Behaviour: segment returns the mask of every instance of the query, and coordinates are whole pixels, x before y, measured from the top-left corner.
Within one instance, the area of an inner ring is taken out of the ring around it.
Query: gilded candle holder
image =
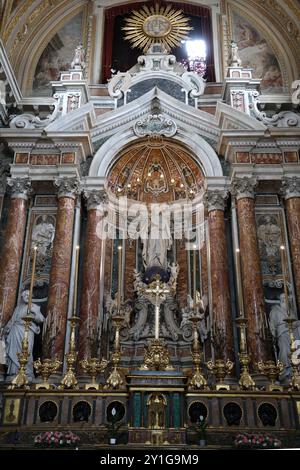
[[[77,358],[78,352],[75,351],[76,346],[75,335],[76,331],[76,327],[80,320],[79,317],[74,316],[68,320],[71,322],[71,330],[69,346],[69,352],[65,354],[67,367],[67,370],[60,384],[59,389],[78,389],[77,383],[78,384],[75,373],[75,369]]]
[[[48,359],[43,360],[42,362],[40,358],[38,360],[34,362],[34,367],[37,372],[37,374],[42,376],[42,380],[44,381],[35,385],[36,390],[43,389],[49,390],[50,389],[54,387],[50,384],[49,385],[49,380],[50,376],[58,370],[62,364],[63,363],[56,358],[54,360]]]
[[[98,390],[100,389],[100,385],[101,384],[97,383],[97,377],[99,374],[104,372],[108,364],[108,360],[104,359],[99,360],[98,358],[88,358],[90,359],[85,359],[79,362],[82,368],[91,378],[91,382],[87,384],[85,384],[85,390],[91,390],[89,389]]]
[[[197,327],[200,320],[198,315],[194,315],[188,319],[192,322],[193,328],[193,335],[192,356],[193,360],[194,368],[192,376],[189,381],[188,385],[189,389],[198,389],[209,390],[206,379],[203,374],[201,368],[201,363],[202,355],[200,351],[200,347],[198,334]]]
[[[295,339],[293,329],[293,325],[295,322],[297,320],[291,317],[288,317],[288,318],[284,320],[287,325],[289,331],[290,339],[290,361],[292,369],[292,376],[290,384],[290,391],[300,391],[300,378],[299,369],[300,362],[299,358],[294,354],[297,350],[295,343]]]
[[[120,342],[120,330],[122,325],[124,321],[124,315],[121,315],[119,310],[119,314],[114,315],[112,319],[116,329],[114,345],[114,351],[112,355],[112,363],[113,367],[104,387],[104,389],[117,389],[121,388],[124,384],[124,379],[118,367],[121,359]]]
[[[250,374],[249,370],[250,358],[247,352],[247,338],[246,334],[247,322],[248,320],[243,316],[241,316],[235,320],[240,334],[240,351],[238,355],[241,367],[241,372],[239,381],[239,385],[242,390],[257,390],[256,384],[253,378]]]
[[[29,351],[29,345],[28,336],[30,324],[34,317],[28,313],[23,319],[25,325],[24,332],[24,337],[22,341],[22,348],[21,352],[18,352],[17,355],[19,362],[19,369],[17,374],[12,381],[8,389],[22,388],[29,389],[29,381],[26,372],[26,368],[30,354]]]
[[[216,378],[217,382],[215,386],[217,391],[228,390],[230,390],[230,385],[224,383],[225,378],[231,371],[233,369],[234,363],[228,359],[227,359],[226,363],[223,359],[218,359],[214,362],[211,360],[206,363],[207,368],[208,368]]]
[[[267,376],[270,382],[270,383],[267,388],[267,390],[272,392],[274,391],[278,391],[282,392],[283,391],[283,387],[275,382],[278,380],[280,375],[284,369],[284,365],[280,362],[279,361],[276,363],[272,361],[265,361],[267,362],[260,361],[257,365],[259,370],[263,375]]]

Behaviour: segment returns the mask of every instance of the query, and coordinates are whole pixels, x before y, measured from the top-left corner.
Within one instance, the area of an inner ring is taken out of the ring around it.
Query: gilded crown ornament
[[[189,24],[189,18],[185,17],[181,10],[174,9],[171,5],[166,6],[160,6],[158,4],[151,6],[144,5],[140,11],[133,11],[132,15],[126,20],[126,25],[122,28],[125,32],[125,40],[129,41],[132,48],[139,48],[146,52],[152,44],[158,43],[162,45],[167,52],[173,48],[179,46],[188,36],[189,31],[193,29]]]
[[[98,375],[103,372],[104,372],[108,364],[108,361],[104,359],[99,360],[98,358],[88,358],[90,359],[85,359],[80,362],[80,364],[82,368],[91,378],[91,383],[85,385],[85,389],[88,390],[90,389],[99,390],[100,386],[100,384],[96,382],[97,375]]]
[[[34,367],[38,375],[41,375],[43,381],[40,383],[36,384],[36,389],[44,389],[48,390],[52,388],[51,384],[49,384],[49,380],[50,376],[58,370],[62,364],[63,363],[56,358],[54,360],[50,359],[46,359],[42,361],[41,361],[40,357],[38,360],[34,362]]]

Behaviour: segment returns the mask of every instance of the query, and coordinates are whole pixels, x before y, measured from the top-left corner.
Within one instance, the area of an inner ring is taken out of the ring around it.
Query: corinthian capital
[[[287,177],[283,178],[282,182],[281,193],[285,199],[295,198],[299,198],[300,196],[300,178],[295,176],[296,177]]]
[[[224,211],[225,209],[226,200],[228,197],[228,193],[227,191],[213,190],[208,190],[205,194],[204,201],[209,213],[210,212],[215,210],[219,210]]]
[[[108,200],[108,196],[106,191],[103,189],[101,190],[85,190],[84,193],[84,197],[87,201],[87,210],[98,209],[102,208],[104,204],[106,204]]]
[[[9,186],[10,190],[11,198],[15,198],[27,200],[31,193],[32,193],[31,182],[30,178],[9,178],[7,181],[7,185]]]
[[[239,178],[237,177],[232,180],[231,187],[231,194],[239,200],[239,199],[246,198],[250,198],[254,199],[255,195],[255,190],[258,184],[257,179],[253,177],[247,177]]]
[[[76,196],[80,195],[82,191],[82,189],[80,181],[76,178],[59,178],[54,181],[54,185],[58,188],[58,198],[65,197],[71,198],[75,200]]]

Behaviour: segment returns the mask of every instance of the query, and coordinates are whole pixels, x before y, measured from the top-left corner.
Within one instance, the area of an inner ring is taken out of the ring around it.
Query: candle
[[[193,258],[193,290],[194,306],[195,309],[196,305],[196,286],[196,252],[197,254],[196,247],[197,249],[196,245],[194,245]]]
[[[237,283],[238,303],[239,313],[242,318],[244,315],[244,311],[243,296],[242,292],[241,273],[241,267],[240,254],[240,250],[238,247],[236,250],[236,267]]]
[[[122,282],[122,247],[123,246],[119,245],[118,250],[118,298],[117,300],[118,310],[120,310],[121,304],[121,300]]]
[[[281,258],[282,272],[283,276],[283,280],[285,299],[288,317],[290,315],[289,306],[289,299],[287,281],[286,262],[285,253],[286,253],[284,244],[280,246]]]
[[[78,282],[78,277],[79,259],[79,252],[80,248],[78,245],[76,248],[75,268],[74,287],[73,307],[73,317],[76,317],[77,309],[77,300]]]
[[[37,247],[35,246],[34,245],[33,254],[32,271],[31,276],[30,289],[29,294],[28,307],[27,314],[29,315],[31,312],[32,300],[34,283],[35,275],[36,260],[37,254]]]

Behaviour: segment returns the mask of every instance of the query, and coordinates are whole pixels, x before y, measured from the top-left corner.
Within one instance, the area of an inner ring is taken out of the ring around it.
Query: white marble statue
[[[12,317],[4,328],[4,334],[6,338],[6,348],[7,376],[10,381],[17,373],[19,368],[19,364],[17,356],[17,353],[22,351],[22,341],[24,337],[24,333],[25,327],[23,319],[27,314],[28,309],[29,291],[25,290],[22,294],[20,304],[15,309]],[[34,336],[40,333],[40,326],[44,320],[44,316],[41,314],[39,305],[32,304],[30,313],[34,317],[30,325],[28,341],[29,347],[29,357],[27,367],[27,377],[32,380],[34,378],[33,365],[33,358],[32,354],[34,342]]]
[[[86,64],[85,63],[85,52],[82,44],[78,44],[80,45],[76,47],[74,56],[73,60],[71,64],[71,69],[84,69]]]
[[[55,229],[54,224],[49,221],[46,215],[43,215],[41,219],[33,229],[32,238],[32,245],[37,246],[39,255],[46,256],[48,251],[52,245],[54,238],[55,233]]]
[[[289,359],[290,349],[290,337],[289,333],[288,328],[284,320],[288,317],[285,298],[285,294],[283,292],[280,296],[280,303],[273,306],[270,312],[269,321],[270,330],[278,347],[278,360],[284,364],[285,368],[283,376],[288,377],[290,374],[290,363]],[[295,340],[300,340],[300,321],[297,320],[294,324],[294,332]]]
[[[206,325],[205,312],[207,308],[208,304],[208,299],[205,294],[202,299],[198,290],[196,293],[196,313],[194,307],[194,301],[191,295],[188,294],[187,299],[187,307],[182,309],[182,321],[180,326],[181,330],[190,320],[190,317],[195,315],[199,316],[199,323],[198,330],[201,342],[204,343],[208,336],[208,330]]]
[[[241,67],[242,65],[242,63],[241,59],[239,55],[239,50],[238,46],[236,42],[232,40],[231,43],[231,47],[230,60],[229,65],[232,67]]]
[[[167,253],[170,249],[172,245],[172,237],[170,232],[170,228],[166,222],[163,230],[161,227],[161,221],[156,222],[154,218],[151,221],[151,229],[148,237],[142,238],[143,250],[142,254],[143,258],[144,267],[147,268],[157,266],[167,270],[168,264],[167,257]]]

